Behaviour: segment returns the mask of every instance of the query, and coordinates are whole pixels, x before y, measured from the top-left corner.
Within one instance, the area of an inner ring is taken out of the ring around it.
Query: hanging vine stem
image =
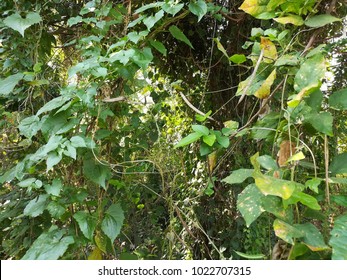
[[[325,183],[326,189],[325,187],[326,201],[328,206],[330,206],[330,198],[329,181],[329,154],[328,139],[327,135],[325,135],[324,140],[324,148],[325,166]]]

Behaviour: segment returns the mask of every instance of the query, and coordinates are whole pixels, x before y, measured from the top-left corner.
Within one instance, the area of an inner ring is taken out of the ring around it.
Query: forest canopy
[[[2,259],[199,259],[347,259],[347,73],[346,1],[342,0],[172,0],[158,1],[72,0],[1,0],[0,5],[0,228],[0,255]]]

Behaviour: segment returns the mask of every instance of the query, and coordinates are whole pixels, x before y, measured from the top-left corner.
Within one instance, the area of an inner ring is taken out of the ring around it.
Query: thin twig
[[[179,92],[179,94],[180,94],[182,98],[189,107],[197,113],[204,116],[207,115],[198,109],[192,104],[190,102],[182,92]],[[211,120],[215,121],[212,117],[208,116],[207,118]]]

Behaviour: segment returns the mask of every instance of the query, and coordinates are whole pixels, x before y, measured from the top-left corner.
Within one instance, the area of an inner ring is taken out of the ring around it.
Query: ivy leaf
[[[175,148],[186,146],[196,141],[202,137],[204,135],[199,132],[193,132],[179,141],[174,147]]]
[[[19,81],[23,79],[24,75],[25,74],[19,73],[12,75],[2,80],[0,80],[0,96],[4,96],[5,97],[11,93],[15,87],[19,82]]]
[[[285,241],[290,244],[294,245],[294,241],[293,238],[298,238],[303,237],[305,236],[304,232],[303,232],[295,227],[281,220],[277,219],[276,219],[273,224],[273,226],[276,236],[277,236]]]
[[[239,184],[245,181],[247,178],[252,177],[253,171],[255,170],[251,169],[237,169],[239,170],[234,170],[230,175],[223,179],[222,178],[222,182],[224,182],[228,184]]]
[[[43,212],[46,208],[48,195],[47,194],[43,194],[31,200],[27,205],[24,210],[24,215],[32,217],[36,217],[43,213]]]
[[[296,26],[300,26],[304,24],[304,21],[301,16],[296,15],[292,14],[288,14],[287,16],[283,17],[274,18],[275,21],[282,24],[292,24]]]
[[[334,221],[334,226],[331,232],[331,237],[329,243],[332,247],[332,260],[346,260],[347,258],[347,245],[346,247],[347,241],[347,214],[340,216]]]
[[[73,216],[75,220],[76,220],[78,224],[80,229],[85,237],[90,240],[94,239],[93,238],[93,234],[95,230],[97,222],[97,219],[93,216],[87,213],[82,211],[77,211]]]
[[[185,43],[193,49],[195,49],[194,48],[189,40],[185,35],[177,26],[173,25],[171,26],[170,26],[169,30],[172,36],[176,39],[181,41]]]
[[[305,21],[305,25],[309,27],[316,28],[318,28],[334,22],[340,21],[342,20],[338,18],[328,14],[322,14],[320,15],[316,15],[312,17],[311,17]]]
[[[189,6],[189,10],[198,17],[198,23],[202,18],[207,12],[207,4],[202,0],[198,0],[196,1],[190,2]]]
[[[103,231],[110,239],[112,243],[114,242],[115,238],[119,235],[124,219],[124,213],[120,205],[118,204],[112,204],[106,212],[101,227]]]
[[[5,25],[17,31],[24,37],[24,31],[29,27],[33,25],[42,21],[42,20],[41,16],[37,13],[33,12],[28,12],[30,13],[27,13],[25,18],[22,18],[20,14],[18,13],[12,14],[14,15],[9,16],[3,21]]]
[[[333,174],[342,174],[347,173],[347,153],[343,153],[334,157],[331,164],[330,163],[329,169],[332,173]]]
[[[347,88],[343,88],[345,89],[342,89],[333,93],[333,94],[329,96],[329,106],[332,108],[339,110],[347,110]]]
[[[65,253],[69,246],[69,245],[74,243],[74,238],[71,236],[64,236],[64,231],[59,229],[55,225],[50,228],[48,232],[43,232],[34,242],[26,253],[22,258],[22,260],[56,260]]]
[[[249,184],[238,196],[237,205],[237,209],[239,210],[246,222],[247,227],[249,227],[253,221],[255,221],[261,214],[264,210],[261,205],[261,200],[264,196],[259,190],[256,186],[255,184]]]

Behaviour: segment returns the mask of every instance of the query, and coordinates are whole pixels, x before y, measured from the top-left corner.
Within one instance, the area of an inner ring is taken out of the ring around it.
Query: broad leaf
[[[334,118],[330,112],[323,112],[315,113],[317,112],[312,112],[312,113],[305,116],[305,122],[307,122],[311,124],[316,131],[320,132],[329,136],[333,136],[333,122]]]
[[[192,125],[193,132],[194,131],[200,133],[203,135],[207,136],[208,134],[209,136],[209,130],[206,126],[200,125]]]
[[[106,212],[101,227],[103,231],[110,239],[112,243],[114,242],[115,238],[119,235],[124,219],[124,213],[120,205],[118,204],[112,204]]]
[[[150,16],[144,19],[143,22],[146,26],[148,31],[152,30],[151,29],[155,24],[156,23],[164,16],[164,11],[162,10],[158,11],[154,16]]]
[[[200,0],[193,0],[195,1],[191,1],[189,5],[189,10],[198,17],[198,23],[202,18],[207,12],[207,6],[205,2],[206,1]]]
[[[236,64],[240,64],[246,61],[247,61],[247,59],[245,55],[241,54],[235,54],[233,55],[228,59],[232,62]]]
[[[84,139],[80,136],[75,136],[71,137],[70,141],[72,146],[76,148],[81,147],[86,147],[86,143]]]
[[[55,201],[52,201],[48,204],[47,209],[49,213],[50,213],[53,218],[58,219],[65,213],[65,209],[62,205]]]
[[[92,157],[91,159],[87,160],[84,161],[83,168],[83,172],[85,176],[93,182],[99,185],[104,188],[106,188],[106,179],[109,179],[110,175],[111,175],[110,170],[111,169],[107,166],[96,163]]]
[[[305,235],[305,233],[293,226],[281,220],[277,219],[276,219],[273,224],[273,226],[276,236],[293,245],[294,245],[294,241],[293,238],[297,238],[304,237]]]
[[[299,64],[299,62],[298,55],[294,54],[286,54],[282,56],[273,64],[278,67],[281,66],[287,65],[291,66],[295,66]]]
[[[59,196],[61,191],[63,187],[61,180],[57,178],[55,178],[52,182],[52,184],[45,185],[44,187],[47,193],[54,196]]]
[[[299,202],[314,210],[320,210],[321,208],[316,198],[314,198],[314,197],[302,192],[294,192],[291,197],[283,201],[285,207],[288,205],[297,203],[298,202]]]
[[[264,51],[264,62],[267,63],[272,63],[276,61],[278,57],[277,51],[276,47],[272,41],[264,37],[261,37],[261,41],[260,46]],[[277,74],[273,74],[273,73],[275,70],[270,74],[275,75]]]
[[[347,88],[345,88],[343,89],[335,92],[331,95],[330,95],[328,100],[329,102],[329,106],[332,108],[340,110],[347,110]]]
[[[74,238],[71,236],[64,236],[65,231],[61,230],[56,226],[52,226],[48,232],[43,232],[34,242],[30,248],[23,257],[22,260],[56,260],[64,254],[68,248],[70,244],[74,244]]]
[[[347,245],[346,247],[347,241],[347,214],[340,216],[334,221],[334,226],[332,231],[331,232],[331,237],[329,243],[332,247],[332,259],[335,260],[347,260]]]
[[[321,233],[314,225],[310,223],[305,223],[307,224],[303,224],[295,225],[295,227],[300,231],[305,233],[305,235],[303,238],[303,243],[307,246],[313,251],[320,251],[325,250],[330,248],[325,244],[324,239]]]
[[[280,197],[274,196],[264,196],[261,200],[261,204],[263,209],[268,212],[273,214],[274,215],[278,218],[284,221],[291,222],[293,219],[293,214],[290,208],[285,209],[283,206],[282,200]]]
[[[76,220],[78,224],[80,229],[85,237],[90,240],[92,240],[93,239],[93,235],[96,227],[97,221],[96,217],[93,216],[88,213],[81,211],[77,211],[73,216],[75,220]]]
[[[32,217],[36,217],[43,213],[44,210],[46,209],[48,196],[47,194],[43,194],[33,199],[29,202],[25,208],[23,214]]]
[[[37,133],[41,128],[42,124],[39,117],[35,115],[22,119],[18,127],[20,131],[21,135],[23,135],[29,139],[31,139],[34,135],[38,134]]]
[[[31,26],[42,21],[42,20],[41,16],[37,13],[33,12],[28,12],[25,18],[22,18],[20,14],[16,13],[12,15],[7,17],[3,22],[5,25],[17,31],[24,37],[24,31]]]
[[[262,84],[258,90],[254,93],[255,96],[260,99],[264,99],[268,97],[270,94],[271,87],[274,82],[276,78],[276,70],[275,68]]]
[[[278,168],[277,162],[270,156],[268,155],[262,155],[264,156],[259,156],[257,159],[258,163],[264,168],[268,170],[277,170]]]
[[[274,18],[275,21],[282,24],[292,24],[298,26],[300,26],[304,24],[304,20],[300,16],[292,14],[289,14],[283,17]]]
[[[258,18],[258,15],[269,11],[266,4],[264,6],[264,1],[258,0],[245,0],[241,6],[238,8],[240,9],[254,17]]]
[[[61,152],[53,151],[51,152],[49,152],[47,156],[46,163],[47,167],[47,171],[51,170],[53,166],[54,166],[59,163],[62,159],[62,154]]]
[[[213,134],[209,134],[211,135],[204,135],[202,139],[203,139],[203,142],[207,144],[209,146],[213,146],[213,144],[214,144],[216,140],[216,136]]]
[[[193,132],[179,141],[174,147],[175,148],[186,146],[196,141],[202,137],[204,135],[199,132]]]
[[[234,170],[230,175],[222,180],[222,182],[224,182],[228,184],[239,184],[245,181],[247,178],[252,177],[253,171],[255,170],[251,169],[237,169],[239,170]]]
[[[167,3],[165,3],[162,7],[162,9],[167,13],[172,15],[173,16],[179,12],[184,6],[184,4],[183,3],[179,4],[176,3],[172,1],[171,1]]]
[[[195,49],[194,48],[189,40],[185,35],[177,26],[173,25],[171,26],[170,26],[169,30],[172,36],[178,40],[179,40],[185,43],[193,49]]]
[[[347,153],[343,153],[334,157],[331,164],[330,163],[329,169],[332,173],[333,174],[342,174],[347,173]]]
[[[19,82],[19,81],[23,79],[24,75],[25,74],[19,73],[12,75],[2,80],[0,80],[0,97],[3,96],[5,97],[11,93],[15,87]]]
[[[71,99],[71,97],[69,96],[63,95],[65,96],[60,96],[53,99],[47,103],[38,111],[36,115],[38,116],[43,113],[52,111],[53,110],[57,108],[63,107],[61,106],[65,104],[65,103]]]
[[[249,227],[253,221],[255,221],[261,214],[264,210],[261,205],[261,200],[264,196],[258,189],[255,185],[256,184],[249,184],[238,196],[237,205],[237,209],[239,210],[246,222],[247,227]]]
[[[306,187],[318,194],[318,191],[319,193],[318,187],[322,181],[323,180],[318,178],[314,178],[305,182],[305,187]]]
[[[165,56],[167,56],[167,50],[166,48],[161,42],[153,40],[151,40],[149,41],[152,46],[158,51]]]
[[[305,21],[305,25],[309,27],[318,28],[326,25],[337,21],[341,21],[341,19],[340,19],[328,14],[323,14],[319,15],[316,15],[312,17],[311,17]]]

